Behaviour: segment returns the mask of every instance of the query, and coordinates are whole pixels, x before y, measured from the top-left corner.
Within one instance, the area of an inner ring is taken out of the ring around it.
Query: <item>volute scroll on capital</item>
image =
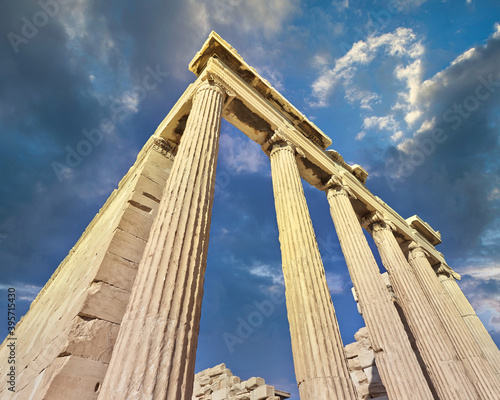
[[[393,222],[385,218],[381,212],[377,211],[373,211],[365,215],[361,218],[361,222],[362,226],[366,228],[368,227],[374,230],[388,229],[394,232],[398,231]]]
[[[330,179],[327,182],[323,187],[322,190],[326,192],[327,196],[331,196],[344,195],[351,198],[355,199],[357,198],[354,193],[351,189],[344,181],[343,177],[338,175],[331,175]]]
[[[460,280],[461,280],[461,276],[457,273],[450,267],[444,262],[440,262],[438,266],[434,266],[435,269],[438,276],[441,275],[451,279]]]
[[[201,80],[199,85],[194,92],[193,99],[201,92],[208,89],[212,89],[218,90],[223,97],[223,102],[228,103],[227,99],[228,100],[232,100],[235,96],[233,92],[229,87],[219,76],[214,74],[210,72],[206,72],[205,76]]]
[[[270,156],[277,151],[282,150],[289,151],[295,155],[306,158],[304,152],[297,146],[284,136],[284,135],[278,128],[264,143],[262,146],[263,151]]]
[[[409,253],[416,257],[420,256],[421,257],[430,257],[430,254],[424,249],[416,242],[412,240],[411,241],[403,243],[404,247],[405,245],[409,252]]]

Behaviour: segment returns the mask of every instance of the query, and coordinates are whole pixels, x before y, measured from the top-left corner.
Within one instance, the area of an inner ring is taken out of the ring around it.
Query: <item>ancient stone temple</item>
[[[456,283],[458,277],[435,246],[441,242],[440,234],[417,216],[404,219],[365,187],[367,172],[358,165],[348,165],[336,150],[326,150],[333,142],[246,63],[229,44],[213,32],[188,67],[197,76],[141,150],[136,161],[50,279],[17,326],[17,386],[14,394],[2,385],[0,399],[99,400],[167,399],[172,400],[279,400],[289,395],[254,377],[243,382],[222,365],[196,374],[194,370],[206,265],[221,119],[227,120],[263,148],[270,161],[286,291],[286,300],[296,378],[302,400],[364,399],[441,400],[500,399],[500,352]],[[351,345],[343,344],[300,178],[324,193],[351,277],[358,306],[366,324]],[[362,230],[371,233],[388,274],[385,282]],[[0,359],[5,360],[9,351],[6,340],[0,349]],[[7,375],[8,363],[1,363],[3,377]]]

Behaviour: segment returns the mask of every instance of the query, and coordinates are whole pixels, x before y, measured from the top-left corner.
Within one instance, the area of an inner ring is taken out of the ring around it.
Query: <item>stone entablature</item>
[[[290,398],[290,393],[276,389],[272,386],[266,384],[264,379],[259,377],[253,377],[243,381],[238,377],[233,375],[230,369],[227,369],[224,363],[214,367],[206,369],[195,374],[195,376],[192,400],[284,400]]]

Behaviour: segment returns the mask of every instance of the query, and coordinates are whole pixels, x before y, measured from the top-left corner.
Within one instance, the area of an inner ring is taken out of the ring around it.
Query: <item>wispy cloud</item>
[[[15,282],[10,285],[0,284],[0,291],[6,290],[10,288],[14,288],[15,290],[17,300],[32,302],[36,297],[42,288],[41,286],[33,285],[21,282]]]
[[[347,283],[344,275],[337,274],[327,271],[325,271],[328,286],[331,293],[334,294],[344,293],[346,290],[350,291],[350,288]]]
[[[265,278],[269,278],[273,285],[284,285],[284,281],[283,274],[280,267],[268,265],[268,264],[255,263],[248,267],[248,271],[249,271],[251,275]]]
[[[250,140],[241,136],[241,134],[232,131],[232,129],[228,129],[221,134],[220,141],[220,155],[223,167],[230,169],[230,174],[239,174],[243,172],[251,172],[249,173],[261,172],[265,166],[269,163],[269,161],[262,150],[257,144]]]
[[[334,91],[343,89],[346,100],[352,104],[357,104],[363,109],[370,111],[375,103],[380,102],[380,95],[365,76],[367,68],[382,57],[387,63],[388,67],[393,69],[394,75],[411,93],[401,93],[399,100],[395,107],[397,109],[409,109],[414,96],[411,92],[418,83],[418,79],[420,75],[420,60],[424,52],[424,47],[410,28],[399,28],[393,32],[377,36],[373,35],[364,40],[354,43],[351,49],[342,57],[336,60],[333,68],[329,69],[324,67],[321,74],[312,85],[312,95],[315,100],[310,103],[311,106],[326,107]],[[320,56],[317,60],[325,60]]]
[[[492,335],[500,335],[500,264],[490,264],[488,265],[477,265],[461,268],[462,279],[460,285],[476,312]]]
[[[336,7],[337,11],[341,12],[349,8],[349,0],[335,0],[331,3]]]
[[[210,16],[214,22],[224,26],[233,26],[237,20],[239,28],[247,32],[254,31],[259,31],[268,37],[272,37],[281,31],[286,23],[293,15],[299,11],[299,0],[255,0],[251,2],[240,0],[217,0],[209,2],[202,0],[191,0],[192,4],[200,6],[200,12]]]

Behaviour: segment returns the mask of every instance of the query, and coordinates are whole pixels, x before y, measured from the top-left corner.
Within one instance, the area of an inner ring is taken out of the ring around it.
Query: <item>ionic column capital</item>
[[[350,197],[356,200],[356,196],[348,185],[344,183],[343,177],[336,175],[332,175],[325,185],[324,185],[322,190],[326,193],[327,197],[342,195],[348,197]]]
[[[217,91],[222,95],[223,103],[228,94],[228,92],[225,86],[219,81],[215,79],[211,76],[209,76],[207,80],[203,81],[198,87],[193,96],[193,101],[198,96],[205,90],[212,90]]]
[[[279,129],[274,131],[273,135],[266,140],[262,146],[263,151],[267,153],[270,157],[278,151],[287,151],[291,152],[294,156],[298,155],[305,158],[305,155],[301,149],[288,139],[284,135]]]
[[[386,229],[392,232],[396,231],[396,227],[392,222],[387,219],[385,219],[382,213],[378,211],[374,211],[363,216],[361,220],[361,223],[364,228],[369,228],[375,231]]]
[[[411,242],[406,242],[402,245],[405,245],[409,252],[410,256],[415,258],[418,257],[427,258],[430,254],[425,250],[417,243],[414,241],[409,241]]]

